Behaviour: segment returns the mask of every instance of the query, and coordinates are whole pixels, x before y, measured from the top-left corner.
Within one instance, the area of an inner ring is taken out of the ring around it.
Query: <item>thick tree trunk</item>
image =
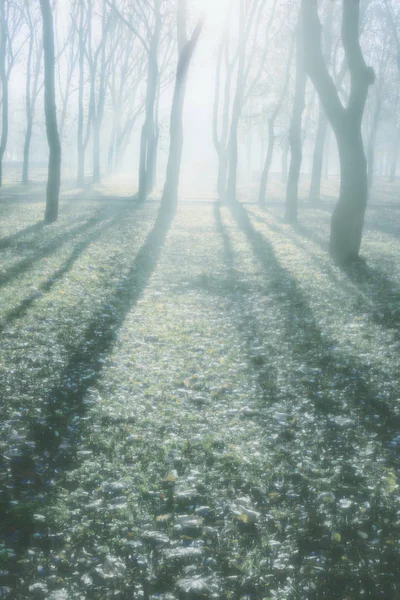
[[[361,124],[369,87],[375,80],[374,70],[366,65],[360,45],[359,36],[360,0],[349,2],[343,0],[343,9],[341,37],[351,80],[350,96],[346,108],[341,102],[334,82],[330,76],[323,57],[321,47],[321,28],[318,16],[318,0],[302,0],[306,68],[318,92],[322,104],[335,133],[338,145],[341,173],[340,197],[331,220],[330,254],[337,263],[344,264],[358,257],[361,243],[364,218],[368,194],[367,168],[361,132]]]
[[[295,94],[293,108],[292,120],[289,135],[289,140],[291,156],[286,193],[285,213],[284,218],[285,222],[292,223],[297,221],[298,188],[302,159],[302,118],[305,106],[306,74],[304,64],[304,58],[301,21],[299,21],[297,45],[296,74]]]
[[[50,0],[40,0],[43,25],[44,74],[44,94],[46,126],[46,130],[49,148],[49,160],[45,217],[45,223],[52,223],[56,221],[58,216],[61,159],[61,148],[58,134],[57,123],[57,117],[55,97],[55,82],[54,69],[55,65],[54,48],[54,36],[52,10],[51,11]]]
[[[351,128],[338,137],[338,145],[340,160],[341,175],[340,196],[332,216],[330,242],[330,252],[335,262],[341,264],[356,259],[359,254],[368,195],[367,166],[361,134],[357,135]]]

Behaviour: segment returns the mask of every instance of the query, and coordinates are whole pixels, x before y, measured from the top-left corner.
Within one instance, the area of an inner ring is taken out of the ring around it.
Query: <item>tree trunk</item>
[[[368,166],[368,191],[372,188],[374,174],[375,152],[376,141],[378,129],[380,115],[381,109],[381,99],[379,94],[376,103],[375,110],[373,116],[372,125],[368,142],[368,158],[367,162]]]
[[[6,70],[7,35],[7,27],[5,11],[5,4],[4,0],[0,0],[0,78],[2,89],[2,130],[0,142],[0,187],[2,187],[3,181],[3,159],[7,144],[8,138],[8,123],[9,101],[8,78]]]
[[[226,201],[229,203],[235,203],[237,200],[237,178],[238,156],[238,129],[242,109],[244,92],[245,51],[245,3],[241,0],[239,14],[239,49],[237,73],[236,88],[233,102],[231,124],[229,136],[228,151],[227,185],[226,186]]]
[[[398,151],[400,143],[400,127],[398,127],[396,136],[395,145],[394,143],[390,169],[389,182],[393,183],[395,181],[396,177],[397,166],[398,158]]]
[[[155,22],[149,51],[146,96],[145,121],[141,133],[140,155],[139,162],[139,180],[138,197],[140,202],[144,202],[147,198],[151,188],[151,170],[154,165],[153,159],[154,145],[155,119],[155,109],[157,97],[157,84],[159,75],[158,60],[159,47],[161,31],[161,18],[159,0],[155,5]]]
[[[320,107],[317,130],[316,134],[313,158],[311,180],[309,194],[309,199],[313,201],[319,201],[320,197],[321,183],[323,166],[324,150],[328,127],[328,121],[321,105]]]
[[[84,187],[84,164],[85,152],[83,136],[84,134],[84,66],[85,50],[84,27],[84,8],[82,4],[80,7],[79,28],[79,70],[78,93],[78,116],[77,139],[77,187]]]
[[[55,78],[54,71],[55,67],[54,46],[54,36],[52,10],[51,11],[50,0],[40,0],[40,4],[43,23],[44,76],[44,95],[46,126],[46,131],[49,148],[49,159],[46,208],[45,213],[45,223],[52,223],[56,221],[58,216],[61,159],[61,149],[57,126],[57,117],[55,97]]]
[[[187,41],[186,32],[187,0],[179,0],[178,5],[178,14],[177,19],[179,56],[177,68],[174,92],[171,110],[170,127],[170,144],[166,176],[160,207],[160,212],[166,220],[172,219],[175,214],[177,206],[181,163],[183,144],[183,112],[186,88],[190,63],[199,37],[203,26],[203,19],[199,20],[189,41]]]
[[[289,140],[291,156],[286,193],[286,199],[284,221],[290,223],[294,223],[297,219],[298,189],[299,180],[302,161],[302,137],[301,133],[302,119],[305,106],[306,74],[304,66],[304,57],[302,35],[301,16],[300,14],[299,21],[297,43],[296,74],[295,92],[292,119],[289,135]]]
[[[321,27],[318,15],[318,0],[302,0],[305,54],[307,71],[317,90],[322,104],[335,133],[338,145],[341,174],[340,196],[331,220],[330,249],[331,257],[340,265],[358,258],[361,243],[363,226],[368,194],[367,168],[361,132],[362,119],[369,88],[375,81],[374,70],[366,65],[359,40],[360,0],[349,1],[343,0],[343,8],[341,37],[351,80],[350,95],[346,108],[341,102],[334,82],[329,74],[321,51]]]
[[[332,215],[330,243],[330,253],[337,263],[341,264],[357,258],[359,254],[368,195],[367,166],[361,134],[357,135],[350,126],[348,131],[338,137],[338,144],[341,174],[340,197]]]
[[[282,170],[281,179],[282,183],[286,184],[288,179],[288,162],[289,144],[289,140],[287,137],[284,142],[284,146],[282,152]]]
[[[328,121],[322,104],[320,101],[319,106],[318,123],[317,128],[313,158],[311,180],[309,194],[309,199],[313,201],[320,201],[321,180],[322,176],[324,150],[328,127]],[[328,65],[331,61],[332,45],[333,16],[334,8],[334,2],[330,2],[327,7],[327,12],[325,22],[325,42],[324,55]]]
[[[272,118],[268,120],[268,147],[265,162],[262,173],[261,177],[259,195],[258,202],[260,206],[265,206],[266,195],[266,191],[268,179],[270,168],[272,161],[273,153],[275,142],[275,138],[274,129],[275,119]]]
[[[34,40],[34,34],[33,27],[30,27],[30,33],[27,68],[26,79],[26,107],[27,127],[25,136],[23,156],[22,179],[22,184],[27,185],[29,181],[29,156],[33,122],[31,106],[31,70]]]

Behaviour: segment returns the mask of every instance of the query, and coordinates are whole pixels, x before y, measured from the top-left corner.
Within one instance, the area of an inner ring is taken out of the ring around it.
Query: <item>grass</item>
[[[332,264],[326,252],[330,205],[302,206],[299,226],[284,225],[279,198],[264,211],[249,203],[232,210],[212,203],[182,203],[169,232],[156,222],[157,205],[136,206],[129,198],[87,196],[82,198],[65,194],[59,222],[49,227],[42,227],[42,203],[34,197],[1,204],[1,323],[0,378],[3,424],[0,434],[0,532],[0,589],[3,597],[64,599],[153,598],[165,599],[230,598],[329,600],[400,597],[398,564],[400,551],[399,448],[399,348],[400,250],[398,244],[399,210],[384,197],[370,204],[363,244],[365,263],[342,270]]]

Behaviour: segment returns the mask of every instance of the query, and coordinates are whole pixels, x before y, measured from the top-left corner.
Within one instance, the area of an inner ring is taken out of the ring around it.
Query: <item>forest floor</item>
[[[135,206],[131,199],[107,194],[64,195],[58,223],[42,227],[43,195],[0,197],[0,390],[2,423],[0,441],[0,598],[59,600],[102,599],[319,599],[400,598],[400,504],[399,487],[400,429],[400,204],[383,193],[369,208],[362,251],[366,260],[342,270],[332,264],[327,252],[330,202],[315,207],[303,202],[297,227],[282,223],[282,201],[272,200],[264,211],[248,202],[233,210],[212,202],[182,202],[170,229],[154,228],[158,204]]]

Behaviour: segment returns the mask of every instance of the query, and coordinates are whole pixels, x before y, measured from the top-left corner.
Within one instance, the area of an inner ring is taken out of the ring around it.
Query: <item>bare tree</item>
[[[38,14],[32,14],[30,4],[26,2],[25,9],[26,20],[29,30],[29,44],[27,61],[26,82],[26,115],[27,121],[23,153],[22,184],[26,186],[29,182],[29,162],[32,133],[37,101],[41,87],[40,80],[43,50],[43,43],[41,37],[38,36],[38,21],[40,17]]]
[[[55,96],[55,70],[54,37],[53,18],[50,0],[40,0],[43,25],[44,78],[44,91],[46,130],[49,148],[49,158],[45,220],[46,223],[52,223],[56,221],[58,217],[61,159],[61,149],[57,125],[57,116]]]
[[[166,176],[160,207],[160,213],[167,220],[172,218],[176,211],[178,196],[180,172],[183,144],[183,111],[190,63],[203,27],[203,18],[200,17],[189,40],[187,34],[187,0],[178,0],[177,19],[178,59],[173,99],[171,108],[170,127],[170,144]]]
[[[3,160],[7,145],[8,140],[9,120],[9,80],[15,61],[25,42],[25,37],[16,47],[17,38],[23,22],[23,11],[19,5],[9,0],[0,0],[0,79],[2,94],[2,111],[1,126],[0,149],[0,187],[2,186],[3,180]]]
[[[305,57],[307,71],[318,93],[322,104],[335,133],[339,152],[341,175],[340,196],[332,217],[330,239],[330,252],[335,261],[342,264],[358,257],[361,243],[363,226],[368,194],[367,167],[361,131],[361,124],[369,88],[375,81],[374,70],[366,65],[360,46],[359,31],[360,0],[349,1],[344,0],[343,7],[341,37],[351,79],[351,90],[347,107],[343,106],[334,82],[327,69],[321,49],[321,26],[319,21],[317,0],[302,0],[302,5]]]
[[[292,42],[290,45],[286,68],[285,76],[280,95],[268,120],[268,146],[261,177],[258,202],[260,206],[264,206],[269,173],[272,161],[275,144],[275,122],[281,110],[288,91],[291,64],[294,45]]]
[[[302,137],[301,133],[302,123],[302,118],[305,105],[306,75],[304,60],[304,49],[302,20],[303,16],[300,12],[297,36],[296,71],[295,92],[293,104],[293,111],[289,134],[290,156],[290,163],[287,183],[286,194],[285,213],[284,218],[286,222],[293,223],[297,220],[298,188],[299,179],[302,160]]]

